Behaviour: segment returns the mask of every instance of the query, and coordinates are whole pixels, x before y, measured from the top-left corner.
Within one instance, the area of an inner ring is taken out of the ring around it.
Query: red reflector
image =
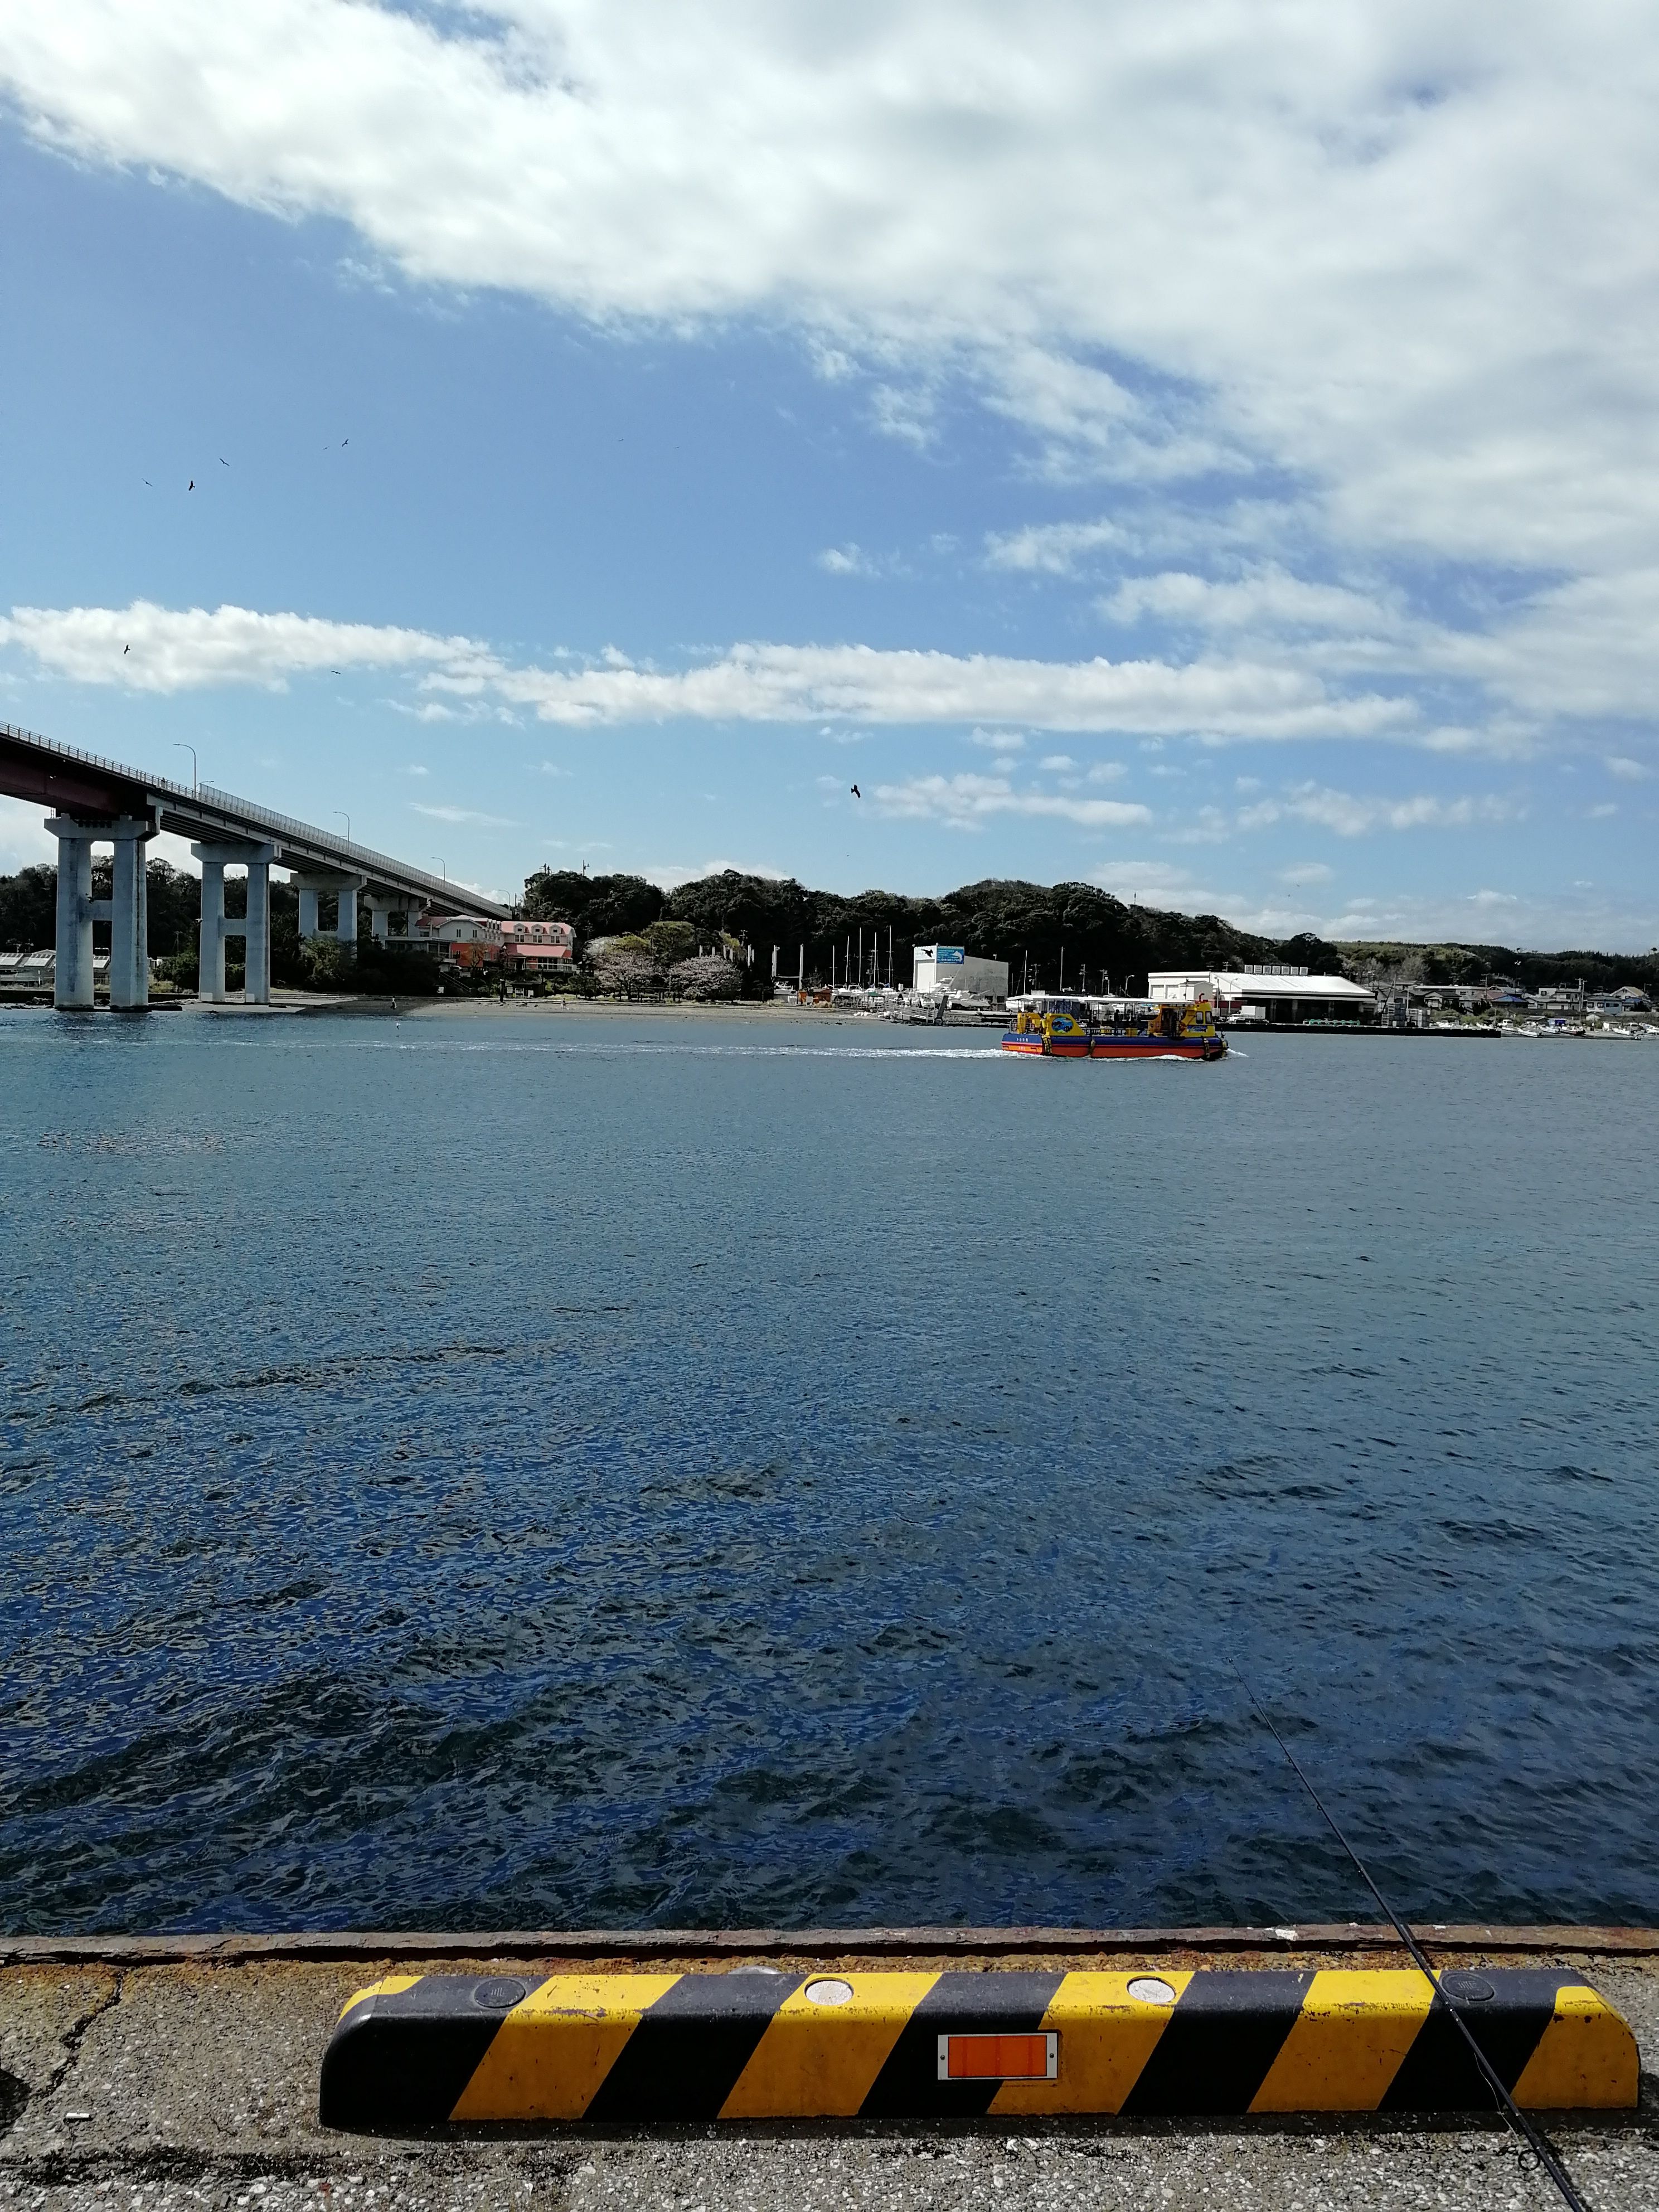
[[[953,2081],[1018,2080],[1051,2080],[1057,2077],[1058,2034],[1052,2033],[941,2035],[939,2039],[939,2077]]]

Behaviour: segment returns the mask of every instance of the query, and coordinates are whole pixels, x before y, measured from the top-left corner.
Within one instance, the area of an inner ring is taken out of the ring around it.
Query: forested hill
[[[1029,969],[1031,988],[1057,986],[1063,949],[1066,984],[1078,985],[1086,965],[1091,987],[1123,988],[1152,967],[1289,962],[1324,969],[1340,958],[1336,948],[1304,936],[1285,945],[1236,929],[1216,916],[1189,917],[1127,904],[1084,883],[1045,885],[989,878],[930,900],[873,890],[848,896],[732,872],[701,878],[667,894],[641,878],[545,872],[526,885],[526,914],[570,921],[581,938],[641,930],[659,919],[683,920],[711,938],[722,931],[752,945],[769,965],[775,945],[780,972],[793,975],[804,945],[806,975],[828,981],[834,947],[837,975],[844,974],[849,939],[855,968],[861,931],[865,954],[878,946],[884,977],[890,930],[894,979],[908,982],[913,945],[941,941],[1009,963],[1016,989]]]
[[[1245,932],[1213,915],[1192,916],[1124,902],[1087,884],[1039,884],[994,878],[968,884],[933,900],[872,890],[849,897],[731,871],[691,882],[669,894],[641,877],[545,871],[528,879],[523,910],[529,915],[570,921],[581,939],[638,932],[660,919],[684,920],[711,938],[723,931],[753,945],[767,965],[776,945],[781,973],[793,975],[804,944],[807,975],[828,981],[833,946],[839,975],[850,938],[855,961],[860,931],[884,954],[891,928],[894,980],[908,982],[912,945],[938,940],[1009,962],[1016,988],[1028,972],[1031,988],[1058,986],[1062,947],[1067,984],[1079,984],[1086,964],[1090,985],[1138,990],[1149,969],[1284,963],[1338,975],[1393,974],[1431,983],[1507,978],[1528,988],[1582,978],[1596,988],[1631,981],[1659,990],[1659,960],[1627,958],[1588,951],[1542,953],[1492,945],[1335,945],[1308,933],[1278,940]]]
[[[1063,947],[1066,984],[1097,986],[1139,989],[1148,969],[1279,963],[1372,980],[1381,975],[1434,984],[1506,978],[1528,988],[1582,978],[1595,988],[1632,981],[1659,994],[1659,957],[1628,958],[1587,950],[1545,953],[1493,945],[1332,944],[1306,934],[1281,941],[1247,933],[1213,915],[1193,916],[1126,903],[1084,883],[1048,885],[987,878],[930,900],[872,890],[850,897],[728,871],[667,892],[641,877],[544,871],[525,884],[525,913],[572,921],[580,939],[634,933],[662,919],[684,921],[710,941],[724,932],[757,948],[757,981],[769,970],[772,946],[777,945],[779,973],[793,975],[804,944],[807,976],[828,981],[833,946],[837,976],[843,975],[848,948],[878,946],[884,971],[890,928],[895,981],[908,982],[913,945],[939,940],[1009,962],[1016,988],[1028,975],[1032,987],[1057,987]],[[0,879],[0,949],[47,947],[54,940],[55,870],[42,865]],[[200,889],[196,878],[153,860],[149,871],[150,947],[155,954],[193,954]],[[274,940],[294,938],[293,892],[272,884]],[[108,896],[108,860],[101,857],[94,873],[94,893]]]

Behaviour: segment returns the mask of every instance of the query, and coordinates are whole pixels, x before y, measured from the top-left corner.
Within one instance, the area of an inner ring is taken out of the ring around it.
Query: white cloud
[[[875,565],[857,544],[850,542],[843,546],[823,549],[817,556],[817,565],[827,574],[840,576],[872,576],[877,573]]]
[[[1261,902],[1240,889],[1218,889],[1177,866],[1158,860],[1117,860],[1105,862],[1091,872],[1090,880],[1124,902],[1190,915],[1219,915],[1243,928],[1279,938],[1316,925],[1317,917],[1307,910]]]
[[[1213,582],[1174,570],[1121,586],[1114,612],[1297,639],[1301,669],[1395,665],[1467,678],[1527,716],[1612,714],[1648,722],[1659,687],[1659,416],[1652,391],[1659,26],[1642,0],[1480,0],[1457,9],[1431,0],[1127,0],[1092,10],[1068,0],[896,0],[882,9],[683,0],[486,0],[477,9],[341,0],[0,0],[0,78],[31,131],[81,156],[189,179],[251,208],[350,225],[356,263],[452,286],[524,292],[593,321],[681,331],[743,316],[799,331],[824,379],[865,379],[877,425],[920,445],[938,441],[953,382],[1023,424],[1061,472],[1127,479],[1152,501],[1177,477],[1243,488],[1237,532],[1358,550],[1358,565],[1424,554],[1542,583],[1521,607],[1475,607],[1466,632],[1407,623],[1388,596],[1273,570]],[[1124,523],[1102,518],[993,534],[985,558],[1008,572],[1066,574],[1127,542]],[[306,666],[365,665],[349,639],[218,636],[231,680],[271,684]],[[1460,717],[1438,734],[1442,750],[1517,750],[1525,733]],[[111,641],[87,635],[75,672],[98,681]],[[459,684],[447,640],[431,662]]]
[[[1014,731],[988,731],[977,729],[971,733],[969,742],[981,748],[991,750],[1000,756],[1017,755],[1024,750],[1027,742],[1024,734]]]
[[[1480,631],[1438,631],[1425,641],[1423,662],[1426,667],[1473,678],[1527,713],[1577,717],[1629,715],[1651,726],[1656,693],[1659,691],[1659,560],[1611,576],[1583,577],[1536,592]]]
[[[479,10],[416,10],[350,0],[4,1],[3,77],[33,131],[84,155],[189,177],[253,208],[343,220],[380,256],[422,280],[524,291],[592,318],[678,321],[750,313],[803,328],[826,375],[882,363],[878,407],[896,431],[928,434],[928,374],[958,362],[1042,435],[1098,453],[1109,466],[1201,468],[1260,454],[1317,486],[1340,528],[1473,557],[1586,564],[1652,538],[1656,430],[1648,352],[1655,298],[1650,219],[1659,146],[1650,125],[1659,37],[1641,0],[1518,0],[1450,9],[1430,1],[1123,0],[1110,10],[915,0],[827,15],[802,0],[757,10],[740,1],[495,0]],[[1163,373],[1159,392],[1103,357]]]
[[[1261,800],[1240,811],[1237,827],[1246,831],[1265,828],[1288,818],[1323,827],[1343,837],[1356,837],[1381,828],[1400,831],[1424,828],[1449,829],[1513,819],[1519,810],[1513,802],[1494,793],[1449,799],[1425,793],[1400,799],[1362,795],[1308,783],[1291,787],[1281,799]]]
[[[1085,799],[1034,792],[1017,792],[1006,778],[963,774],[953,776],[933,775],[876,787],[872,797],[881,812],[896,818],[932,820],[953,827],[976,829],[993,818],[1007,816],[1060,819],[1090,829],[1150,823],[1151,811],[1139,804]]]
[[[1646,781],[1652,771],[1642,763],[1632,757],[1620,756],[1610,756],[1606,760],[1605,764],[1609,773],[1618,779],[1627,781]]]
[[[1059,773],[1074,769],[1079,764],[1070,757],[1064,754],[1054,754],[1043,757],[1038,765],[1043,771]]]
[[[1343,586],[1304,581],[1276,564],[1268,564],[1237,580],[1217,582],[1183,571],[1127,579],[1101,605],[1113,621],[1131,624],[1151,614],[1169,621],[1209,629],[1299,629],[1394,633],[1402,626],[1401,614],[1373,597]]]
[[[1067,574],[1073,573],[1088,554],[1127,544],[1128,534],[1115,524],[1104,520],[1093,523],[1067,523],[1027,526],[1018,531],[988,536],[986,558],[989,567],[1014,571]]]
[[[427,818],[453,825],[459,824],[510,830],[520,826],[510,818],[450,805],[429,805],[410,802],[410,810]]]
[[[1225,639],[1229,649],[1332,677],[1455,678],[1481,687],[1490,702],[1478,724],[1447,724],[1423,729],[1418,741],[1430,750],[1516,754],[1538,750],[1541,718],[1627,717],[1650,725],[1659,684],[1659,566],[1537,588],[1463,628],[1412,613],[1395,594],[1303,580],[1272,562],[1219,580],[1182,570],[1127,578],[1100,603],[1103,613],[1126,626],[1153,618],[1176,630],[1198,629]],[[1614,773],[1646,772],[1634,761]]]
[[[1360,737],[1388,733],[1410,723],[1410,706],[1377,696],[1334,697],[1315,674],[1249,661],[1208,659],[1176,666],[1159,660],[1062,662],[848,646],[741,644],[688,669],[669,672],[635,665],[614,647],[590,666],[511,666],[471,639],[227,607],[174,612],[142,601],[124,611],[16,609],[0,623],[0,645],[19,646],[51,674],[162,693],[234,683],[280,686],[289,676],[349,665],[410,670],[428,697],[415,711],[424,719],[448,718],[458,698],[484,712],[524,706],[549,723],[596,728],[679,719],[771,723],[819,722],[825,715],[866,726],[1006,722],[1058,732],[1111,731],[1200,735],[1211,739]]]
[[[52,673],[74,680],[164,694],[229,684],[281,688],[289,675],[332,672],[352,666],[383,669],[436,664],[459,677],[484,659],[481,648],[465,637],[443,638],[403,628],[333,622],[291,613],[264,614],[234,606],[171,610],[138,600],[124,610],[79,607],[59,611],[16,606],[0,623],[0,644],[19,647]]]
[[[629,872],[637,872],[665,890],[672,890],[685,883],[700,880],[710,875],[732,872],[781,883],[788,880],[787,872],[772,865],[717,856],[695,865],[644,863]],[[585,848],[590,850],[610,849],[596,846]]]
[[[1103,863],[1091,872],[1089,879],[1108,892],[1126,901],[1139,901],[1152,906],[1191,912],[1217,909],[1207,904],[1211,895],[1203,890],[1188,872],[1160,860],[1114,860]]]
[[[1327,864],[1317,861],[1301,861],[1277,870],[1277,880],[1288,887],[1302,887],[1328,883],[1334,879],[1335,871]]]
[[[1309,673],[1248,662],[1201,661],[1178,666],[1158,661],[1055,663],[999,656],[867,647],[748,644],[735,646],[716,662],[679,672],[613,666],[570,672],[527,669],[495,672],[488,679],[502,698],[532,708],[542,719],[580,726],[675,719],[796,722],[830,715],[861,723],[922,726],[1001,721],[1056,732],[1114,731],[1200,735],[1218,739],[1371,736],[1396,731],[1413,718],[1409,703],[1373,696],[1338,698]],[[447,689],[448,675],[435,672],[427,682]]]

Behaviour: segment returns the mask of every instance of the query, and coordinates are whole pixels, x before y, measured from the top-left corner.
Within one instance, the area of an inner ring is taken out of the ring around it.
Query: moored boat
[[[1226,1040],[1215,1024],[1212,1006],[1205,1000],[1182,1005],[1114,1005],[1108,1008],[1087,1000],[1053,1001],[1019,1008],[1002,1039],[1003,1051],[1066,1059],[1161,1059],[1218,1060],[1228,1051]]]

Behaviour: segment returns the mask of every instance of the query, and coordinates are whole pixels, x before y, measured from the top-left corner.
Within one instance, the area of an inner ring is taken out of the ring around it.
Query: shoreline
[[[1386,1923],[1306,1923],[1297,1926],[1180,1927],[1111,1929],[1035,1927],[912,1927],[457,1930],[406,1929],[0,1934],[0,1972],[18,1967],[99,1966],[131,1969],[153,1966],[532,1960],[696,1962],[717,1970],[723,1960],[768,1958],[817,1961],[1130,1960],[1224,1957],[1261,1962],[1307,1958],[1407,1958],[1396,1932]],[[1464,1959],[1594,1957],[1659,1964],[1659,1927],[1534,1923],[1413,1923],[1413,1931],[1425,1949]]]

